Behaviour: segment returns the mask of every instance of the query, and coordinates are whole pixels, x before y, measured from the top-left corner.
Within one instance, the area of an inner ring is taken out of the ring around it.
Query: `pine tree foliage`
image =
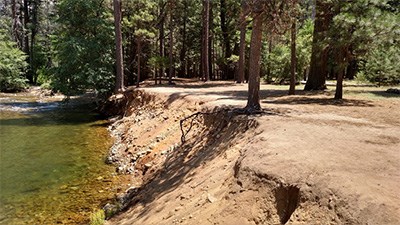
[[[0,20],[0,91],[17,91],[22,89],[26,87],[27,79],[23,75],[26,70],[27,66],[26,59],[26,55],[17,47],[17,43],[12,40],[9,29],[10,21],[5,18],[1,17]]]
[[[248,65],[252,56],[249,51],[254,18],[262,16],[262,26],[260,68],[256,75],[278,83],[287,83],[292,62],[296,61],[296,80],[308,77],[312,80],[314,75],[323,74],[318,79],[315,89],[325,88],[325,79],[353,79],[356,75],[381,84],[400,84],[399,72],[396,65],[399,60],[399,10],[400,6],[397,0],[356,0],[350,1],[328,0],[242,0],[212,0],[207,13],[209,25],[207,49],[210,79],[226,79],[242,82],[249,80],[247,75],[251,69]],[[15,79],[9,84],[3,81],[3,89],[15,89],[11,83],[17,83],[22,87],[26,77],[32,84],[42,84],[67,94],[79,93],[91,89],[103,93],[112,93],[116,74],[114,38],[113,9],[111,0],[25,0],[17,1],[5,0],[0,2],[0,9],[2,21],[2,54],[2,68],[10,68]],[[203,1],[173,0],[123,0],[122,5],[122,34],[124,78],[126,86],[150,78],[164,77],[168,74],[184,78],[203,77],[202,49],[204,14]],[[291,53],[290,33],[295,35],[295,58]],[[4,57],[11,52],[15,57]],[[296,30],[290,29],[296,23]]]
[[[64,93],[69,94],[79,93],[88,89],[92,89],[102,93],[110,92],[113,88],[114,76],[114,56],[113,51],[114,47],[113,22],[111,10],[107,6],[106,2],[102,0],[64,0],[59,2],[58,9],[58,13],[59,17],[57,21],[59,26],[56,32],[55,42],[56,56],[57,62],[53,79],[54,87]]]

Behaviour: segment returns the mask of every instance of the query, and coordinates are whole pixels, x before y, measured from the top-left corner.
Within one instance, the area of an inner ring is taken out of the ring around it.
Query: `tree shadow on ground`
[[[370,91],[368,92],[376,96],[388,98],[399,98],[400,100],[400,94],[390,93],[386,91]]]
[[[271,100],[263,100],[262,103],[272,104],[301,105],[328,105],[344,107],[373,107],[375,106],[372,101],[365,100],[349,99],[335,99],[331,98],[315,97],[307,97],[303,96],[299,97],[295,97],[283,98]]]
[[[194,176],[195,169],[209,163],[214,159],[223,154],[237,140],[244,137],[243,134],[247,131],[256,127],[257,123],[253,116],[241,115],[234,114],[232,110],[216,108],[209,114],[204,114],[199,122],[195,123],[196,129],[192,129],[190,137],[186,143],[180,145],[172,152],[168,156],[166,160],[158,171],[141,187],[137,195],[131,199],[129,206],[125,210],[132,206],[140,204],[144,207],[137,218],[142,218],[150,216],[150,209],[148,205],[157,199],[173,191],[186,183]],[[192,124],[188,120],[187,124]]]
[[[154,84],[153,82],[149,82],[144,85],[144,87],[149,88],[168,87],[185,88],[190,89],[205,88],[209,88],[224,87],[236,85],[233,81],[213,81],[207,82],[201,81],[197,79],[185,79],[177,78],[179,79],[174,78],[173,80],[173,84],[172,85],[168,84],[168,80],[163,79],[163,83],[161,84]]]
[[[187,91],[180,91],[176,93],[171,94],[168,98],[166,102],[166,106],[170,105],[177,100],[187,97],[201,97],[197,100],[202,101],[207,101],[207,99],[204,99],[204,96],[216,96],[216,100],[240,100],[244,101],[248,99],[248,94],[247,90],[232,90],[210,91],[201,91],[189,90]],[[287,95],[287,91],[285,90],[260,90],[260,97],[261,99],[266,98],[271,98],[282,97]]]

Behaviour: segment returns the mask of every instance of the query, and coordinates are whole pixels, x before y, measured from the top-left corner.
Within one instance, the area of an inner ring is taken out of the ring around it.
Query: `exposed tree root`
[[[193,126],[196,119],[200,116],[204,116],[217,115],[223,112],[225,112],[228,116],[229,117],[224,117],[224,120],[230,121],[232,117],[239,115],[251,115],[270,114],[274,114],[261,109],[259,110],[254,110],[256,109],[245,107],[247,108],[236,108],[232,109],[226,108],[214,110],[213,112],[197,112],[186,117],[180,120],[181,138],[181,142],[182,144],[186,142],[186,137],[191,130]],[[190,120],[189,126],[188,129],[184,130],[184,122],[188,120]]]

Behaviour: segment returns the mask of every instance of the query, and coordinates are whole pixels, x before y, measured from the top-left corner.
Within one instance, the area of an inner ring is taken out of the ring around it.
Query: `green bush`
[[[264,56],[263,60],[263,64],[266,68],[270,67],[270,73],[271,77],[268,79],[274,78],[275,83],[281,83],[282,81],[286,81],[290,79],[291,54],[290,43],[290,37],[289,32],[285,37],[273,46],[270,56]],[[302,79],[304,70],[309,66],[310,62],[312,41],[313,29],[313,22],[310,20],[305,20],[297,32],[296,47],[297,66],[296,67],[297,80]],[[266,78],[263,79],[267,80]]]
[[[103,225],[105,222],[105,214],[103,210],[99,210],[91,214],[90,219],[90,225]]]
[[[380,85],[395,85],[400,84],[400,67],[397,65],[400,61],[400,52],[399,47],[393,44],[394,45],[382,45],[377,47],[373,49],[367,54],[364,62],[362,68],[362,73],[368,81],[376,83]]]
[[[98,93],[106,95],[112,91],[114,84],[114,42],[112,17],[106,6],[106,2],[99,0],[63,0],[58,4],[59,16],[58,21],[60,25],[56,32],[56,36],[54,41],[56,58],[55,63],[55,68],[51,72],[52,76],[51,79],[55,89],[65,94],[70,95],[82,93],[89,89],[96,90]]]
[[[24,53],[17,48],[15,43],[5,34],[4,30],[0,30],[0,91],[18,91],[26,87],[27,80],[22,76],[27,68],[26,57]]]

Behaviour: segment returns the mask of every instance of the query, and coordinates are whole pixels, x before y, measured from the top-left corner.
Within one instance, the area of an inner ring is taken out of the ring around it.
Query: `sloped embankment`
[[[329,182],[321,182],[325,179],[322,172],[304,173],[311,169],[306,164],[296,161],[296,156],[291,155],[281,156],[283,160],[267,161],[277,157],[279,153],[268,150],[274,128],[296,122],[298,118],[288,116],[278,110],[272,110],[261,116],[240,115],[230,108],[204,108],[202,101],[190,100],[141,91],[131,91],[112,98],[109,105],[122,117],[114,122],[110,129],[117,140],[110,153],[108,161],[117,165],[117,172],[125,174],[131,174],[135,181],[122,198],[126,208],[120,213],[109,220],[108,224],[331,224],[365,224],[367,220],[395,224],[393,217],[383,218],[382,208],[378,208],[380,218],[360,218],[368,214],[350,204],[354,195],[346,199],[346,190],[331,189]],[[283,120],[280,124],[266,126],[270,117],[274,120]],[[199,111],[206,113],[188,117]],[[186,117],[182,124],[182,130],[179,122]],[[183,131],[185,142],[181,141]],[[266,129],[272,130],[269,134]]]

